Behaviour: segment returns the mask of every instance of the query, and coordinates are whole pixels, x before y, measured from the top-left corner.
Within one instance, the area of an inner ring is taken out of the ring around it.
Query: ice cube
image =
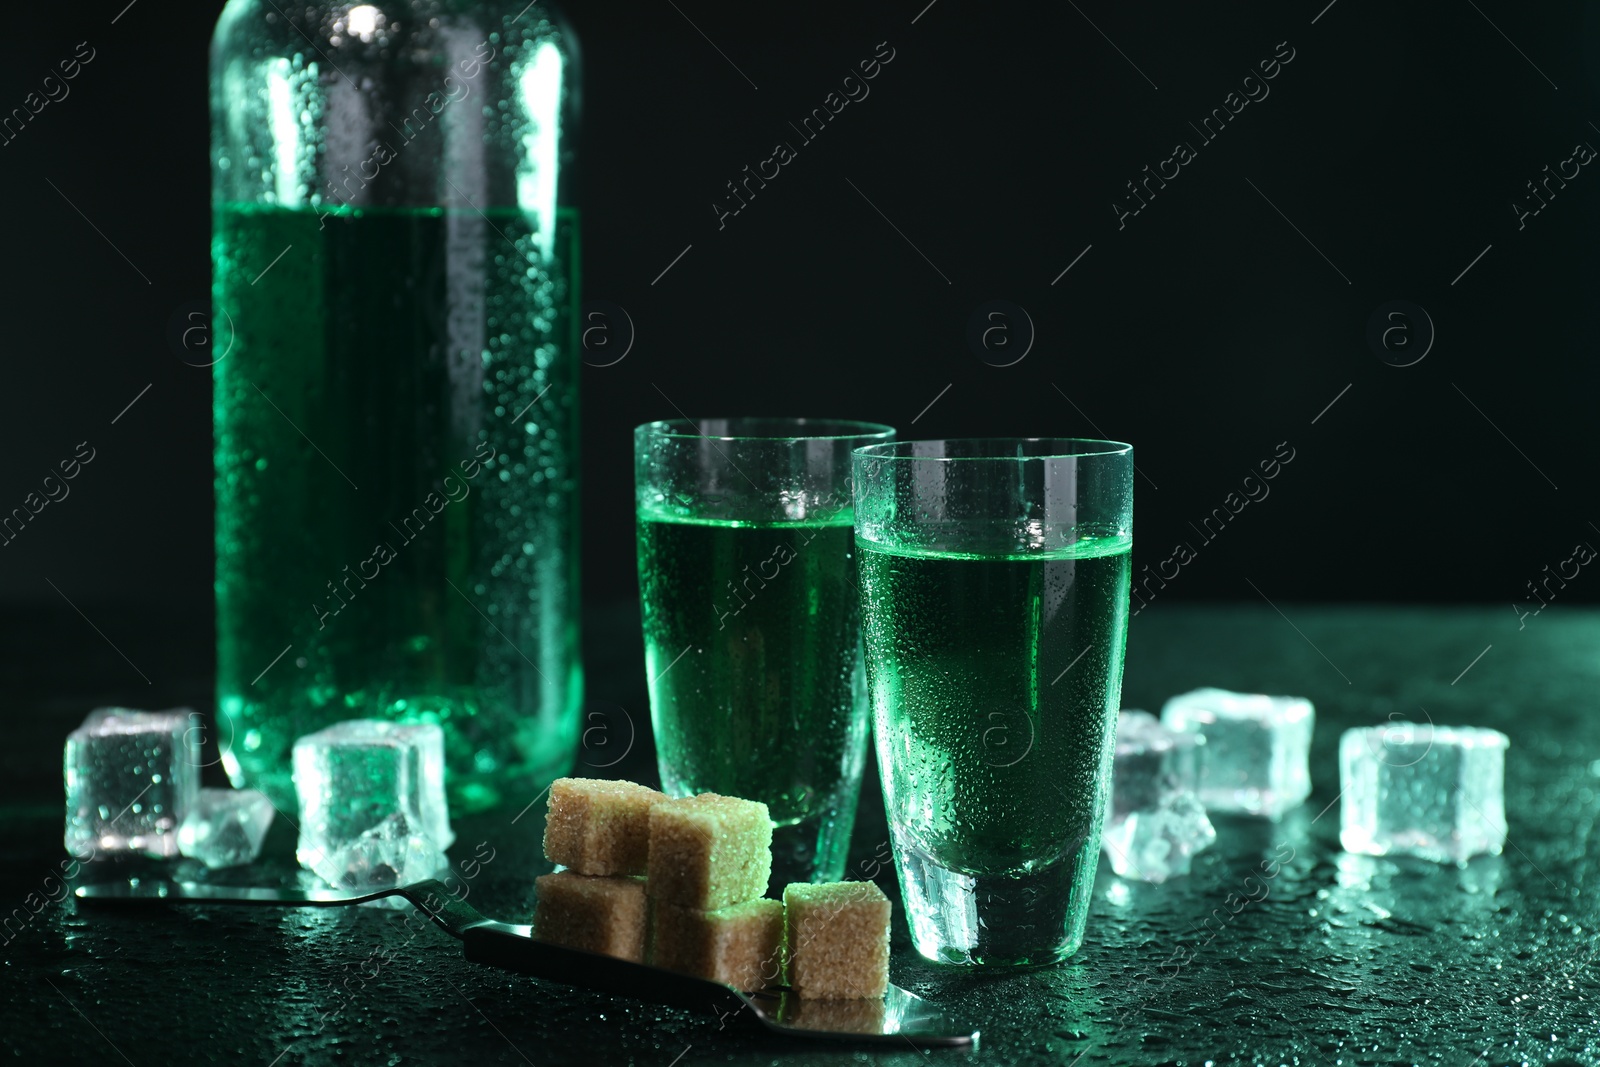
[[[198,860],[213,869],[249,864],[259,856],[264,839],[275,815],[275,807],[263,793],[253,790],[202,788],[178,831],[178,847],[183,856]]]
[[[1309,797],[1311,786],[1307,763],[1314,722],[1314,709],[1305,698],[1236,693],[1208,687],[1173,697],[1163,707],[1161,722],[1170,729],[1200,734],[1205,740],[1198,794],[1207,811],[1258,814],[1276,820]]]
[[[1171,731],[1147,711],[1124,710],[1119,717],[1112,791],[1108,798],[1103,844],[1117,875],[1154,882],[1189,873],[1192,855],[1213,844],[1216,834],[1196,794],[1205,739],[1199,733]]]
[[[64,758],[66,801],[65,848],[75,856],[140,853],[160,859],[178,855],[177,829],[195,802],[199,777],[201,731],[198,716],[188,708],[152,712],[120,708],[95,709],[66,740]]]
[[[1439,862],[1463,864],[1475,854],[1500,854],[1507,834],[1503,797],[1504,759],[1509,743],[1507,736],[1493,729],[1392,722],[1385,726],[1346,730],[1340,739],[1341,843],[1347,852],[1377,855],[1407,854]]]
[[[422,833],[402,815],[396,814],[383,819],[354,838],[337,843],[327,842],[325,852],[308,864],[321,877],[340,888],[351,889],[367,889],[406,884],[437,875],[448,867],[448,860],[443,851],[428,834]]]
[[[1199,758],[1204,741],[1200,734],[1176,732],[1164,726],[1150,712],[1129,709],[1120,713],[1116,743],[1113,782],[1108,808],[1108,824],[1132,812],[1157,806],[1165,795],[1175,790],[1197,790],[1199,777]]]
[[[1119,876],[1157,883],[1190,872],[1193,855],[1215,843],[1216,834],[1203,805],[1191,790],[1175,790],[1168,793],[1153,807],[1135,811],[1107,827],[1103,842],[1114,872]]]
[[[373,720],[348,720],[296,740],[293,747],[293,767],[300,814],[297,859],[329,882],[345,888],[364,888],[395,884],[434,873],[444,865],[443,851],[455,840],[448,819],[444,787],[443,736],[439,725],[429,723],[403,724]]]

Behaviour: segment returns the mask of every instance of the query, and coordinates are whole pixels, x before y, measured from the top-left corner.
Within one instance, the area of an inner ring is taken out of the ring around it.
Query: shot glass
[[[772,886],[778,893],[791,881],[838,881],[842,876],[857,804],[870,723],[865,693],[851,500],[852,449],[893,438],[893,428],[878,424],[827,419],[718,418],[653,422],[635,428],[635,460],[639,569],[652,720],[663,789],[675,797],[710,791],[765,802],[775,823]]]
[[[910,932],[917,950],[930,960],[969,965],[1040,965],[1068,958],[1081,944],[1101,840],[1121,688],[1130,578],[1133,458],[1128,444],[1078,439],[985,439],[893,442],[855,451],[855,515],[867,672],[886,807]]]

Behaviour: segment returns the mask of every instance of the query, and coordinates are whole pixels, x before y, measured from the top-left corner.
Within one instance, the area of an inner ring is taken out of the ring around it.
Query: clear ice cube
[[[334,885],[346,888],[366,888],[392,885],[430,875],[445,866],[443,851],[454,841],[446,808],[442,730],[434,723],[401,724],[375,720],[349,720],[297,739],[293,747],[294,780],[299,801],[300,820],[297,860]]]
[[[65,848],[76,857],[138,853],[161,859],[178,855],[177,830],[195,801],[199,779],[201,726],[197,714],[186,708],[154,712],[120,708],[95,709],[67,738],[64,754],[66,802]]]
[[[1387,725],[1347,730],[1340,739],[1341,799],[1341,844],[1347,852],[1379,856],[1405,854],[1436,861],[1463,864],[1475,854],[1500,854],[1507,834],[1503,797],[1504,759],[1509,742],[1505,734],[1489,729],[1394,722]]]
[[[385,818],[356,837],[332,846],[321,861],[312,865],[313,870],[326,880],[341,888],[357,889],[406,884],[434,876],[448,867],[448,860],[441,847],[427,834],[418,832],[405,816],[396,814]]]
[[[1168,793],[1153,807],[1134,811],[1107,828],[1102,842],[1116,875],[1156,883],[1190,873],[1193,855],[1215,843],[1216,833],[1198,797],[1190,790],[1175,790]]]
[[[248,864],[257,858],[276,812],[270,800],[260,791],[202,788],[188,814],[179,827],[177,836],[179,851],[183,856],[201,861],[208,868],[215,869]]]
[[[1113,780],[1108,809],[1108,824],[1134,811],[1156,807],[1165,795],[1176,790],[1197,790],[1199,778],[1199,758],[1204,740],[1199,734],[1177,732],[1164,726],[1150,712],[1129,709],[1120,712],[1115,752]]]
[[[1314,723],[1314,709],[1305,698],[1238,693],[1207,687],[1173,697],[1163,707],[1161,722],[1170,729],[1200,734],[1205,739],[1198,794],[1207,811],[1262,815],[1275,820],[1304,801],[1311,792],[1308,758]]]
[[[1158,883],[1189,872],[1193,854],[1213,844],[1216,833],[1195,793],[1199,780],[1199,760],[1205,741],[1199,734],[1174,731],[1161,724],[1153,714],[1139,710],[1124,710],[1119,717],[1112,787],[1107,806],[1103,845],[1116,875]]]

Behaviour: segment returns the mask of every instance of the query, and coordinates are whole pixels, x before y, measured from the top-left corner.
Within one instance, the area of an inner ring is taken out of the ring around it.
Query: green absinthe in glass
[[[654,731],[667,791],[677,796],[706,791],[765,801],[777,826],[798,828],[786,838],[813,855],[777,856],[774,869],[813,870],[817,880],[838,879],[842,874],[866,747],[867,715],[861,655],[854,537],[847,508],[822,522],[746,522],[640,514],[639,559]]]
[[[910,546],[859,543],[862,593],[866,605],[867,661],[888,814],[904,876],[924,882],[930,893],[908,893],[908,899],[959,899],[962,880],[978,879],[979,894],[1010,907],[1007,929],[972,930],[974,956],[1021,963],[1043,945],[1040,964],[1072,954],[1078,942],[1057,943],[1087,903],[1095,870],[1120,692],[1129,583],[1131,538],[1092,538],[1037,552],[947,552]],[[913,930],[929,917],[910,914]],[[931,925],[923,941],[939,940]]]
[[[347,212],[321,219],[312,211],[232,205],[218,212],[215,242],[217,319],[232,322],[232,348],[215,366],[219,696],[229,773],[292,804],[287,750],[296,737],[348,716],[440,721],[446,730],[449,785],[457,804],[481,807],[519,777],[550,776],[571,759],[576,723],[576,628],[569,609],[575,591],[568,439],[569,372],[555,346],[538,346],[542,321],[566,318],[563,287],[531,272],[510,242],[528,240],[528,226],[514,211],[490,216],[430,209]],[[470,361],[451,360],[442,341],[452,326],[451,273],[465,261],[480,277],[485,351]]]

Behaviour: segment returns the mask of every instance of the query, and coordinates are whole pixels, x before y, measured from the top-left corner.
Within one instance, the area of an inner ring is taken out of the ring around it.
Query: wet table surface
[[[456,942],[391,910],[244,910],[212,905],[134,914],[81,910],[55,887],[63,853],[60,742],[91,706],[111,701],[211,708],[205,660],[185,651],[182,624],[141,626],[110,611],[96,621],[132,635],[120,648],[152,678],[149,687],[74,617],[41,615],[1,622],[12,739],[0,755],[0,1051],[19,1062],[256,1063],[806,1064],[963,1062],[1038,1064],[1600,1063],[1600,1031],[1593,996],[1600,895],[1589,892],[1600,798],[1600,612],[1549,610],[1519,626],[1511,610],[1260,607],[1152,607],[1131,625],[1123,704],[1154,709],[1169,695],[1202,685],[1308,695],[1317,707],[1311,801],[1279,823],[1219,818],[1217,846],[1198,857],[1193,875],[1158,886],[1116,879],[1102,862],[1085,946],[1054,969],[982,975],[922,963],[909,948],[891,870],[878,879],[896,903],[892,980],[969,1017],[983,1032],[978,1051],[873,1050],[782,1039],[711,1014],[620,1000],[467,963]],[[1506,779],[1510,841],[1504,854],[1460,868],[1346,856],[1338,848],[1337,738],[1344,727],[1382,723],[1391,717],[1496,727],[1511,736]],[[577,774],[624,757],[605,773],[654,780],[636,613],[593,612],[587,627],[591,732]],[[549,870],[539,854],[543,804],[510,803],[501,810],[459,819],[452,858],[470,874],[470,902],[497,919],[528,921],[534,876]],[[887,835],[871,778],[852,845],[851,872],[870,876]],[[292,878],[292,832],[279,820],[253,879]]]

